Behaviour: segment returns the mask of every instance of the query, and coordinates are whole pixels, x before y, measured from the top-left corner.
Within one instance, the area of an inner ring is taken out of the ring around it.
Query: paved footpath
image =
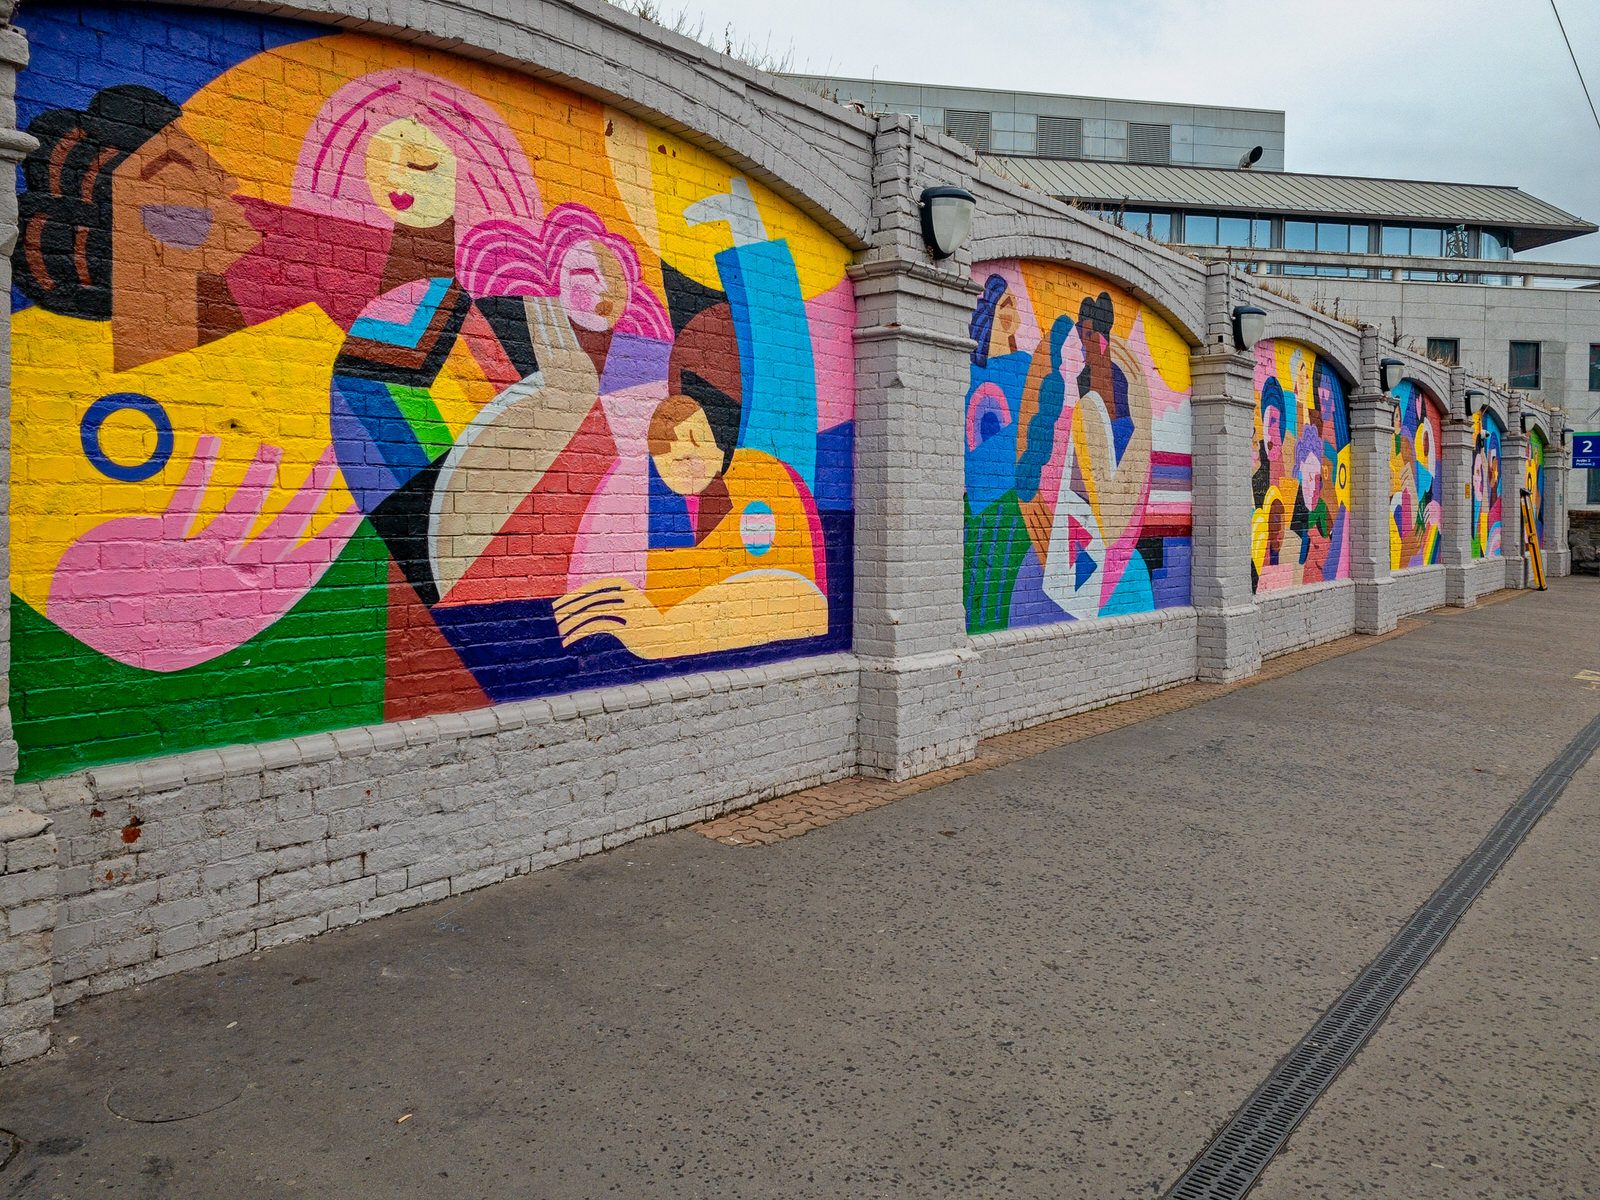
[[[0,1124],[24,1142],[0,1177],[0,1194],[19,1197],[434,1198],[1159,1197],[1271,1067],[1600,707],[1578,671],[1600,669],[1600,583],[1582,579],[1474,611],[1430,614],[1416,631],[1202,703],[993,767],[768,846],[733,846],[686,830],[449,901],[73,1007],[57,1026],[58,1051],[0,1076]],[[1582,1197],[1600,1187],[1600,889],[1600,759],[1576,779],[1265,1174],[1257,1197]]]

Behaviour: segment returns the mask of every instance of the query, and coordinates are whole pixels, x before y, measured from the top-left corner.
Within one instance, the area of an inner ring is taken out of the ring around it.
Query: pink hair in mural
[[[510,218],[536,224],[541,213],[538,191],[518,139],[502,117],[477,96],[441,78],[415,70],[393,69],[366,74],[341,87],[322,107],[303,143],[294,178],[294,202],[299,207],[383,227],[392,223],[373,197],[367,174],[368,149],[375,134],[397,121],[413,120],[427,129],[454,155],[456,174],[456,227],[458,238],[491,218]]]
[[[672,326],[661,300],[643,283],[639,255],[626,238],[608,230],[601,218],[584,204],[566,203],[554,207],[536,232],[515,221],[496,219],[479,224],[465,234],[459,242],[458,268],[463,286],[475,296],[559,296],[575,321],[582,323],[586,315],[620,333],[671,341]],[[620,316],[606,309],[607,293],[613,281],[622,292]]]

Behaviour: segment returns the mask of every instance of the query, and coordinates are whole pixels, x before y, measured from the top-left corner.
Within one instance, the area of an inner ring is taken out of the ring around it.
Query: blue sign
[[[1585,469],[1600,470],[1600,432],[1573,432],[1573,460],[1572,465],[1574,469]]]

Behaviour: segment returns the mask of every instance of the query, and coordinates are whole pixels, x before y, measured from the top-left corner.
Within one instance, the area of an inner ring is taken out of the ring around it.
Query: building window
[[[1588,390],[1592,392],[1600,392],[1600,345],[1593,344],[1589,346],[1589,360]]]
[[[1540,373],[1540,357],[1541,343],[1526,341],[1512,341],[1510,345],[1509,362],[1509,383],[1512,388],[1527,390],[1539,390],[1541,386]]]
[[[1129,122],[1127,139],[1128,161],[1137,163],[1158,164],[1169,164],[1171,160],[1171,126],[1164,124],[1152,124]]]
[[[947,134],[971,147],[979,153],[989,153],[991,146],[991,113],[984,111],[946,109],[944,115],[944,129]]]
[[[1460,366],[1460,347],[1458,338],[1437,338],[1429,337],[1427,341],[1427,357],[1436,362],[1452,367]]]
[[[1600,469],[1588,469],[1587,473],[1587,498],[1586,503],[1593,504],[1600,504]]]
[[[1040,157],[1062,159],[1077,159],[1083,157],[1083,120],[1077,117],[1038,116],[1037,121],[1037,152]]]
[[[1219,223],[1217,216],[1191,213],[1184,216],[1183,239],[1185,243],[1193,245],[1218,245]]]

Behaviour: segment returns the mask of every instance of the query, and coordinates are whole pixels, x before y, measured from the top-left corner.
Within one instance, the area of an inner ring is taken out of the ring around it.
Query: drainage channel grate
[[[1596,717],[1539,776],[1476,848],[1325,1013],[1228,1122],[1217,1137],[1167,1193],[1167,1200],[1237,1200],[1245,1195],[1334,1078],[1350,1062],[1418,972],[1449,935],[1454,925],[1600,745],[1600,717]]]

